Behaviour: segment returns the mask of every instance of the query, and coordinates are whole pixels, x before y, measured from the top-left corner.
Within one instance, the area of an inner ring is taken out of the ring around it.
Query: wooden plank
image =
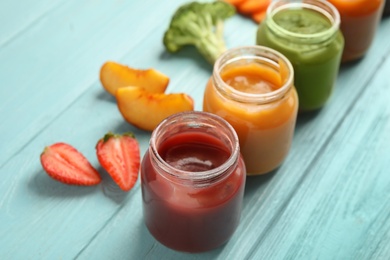
[[[0,168],[10,158],[23,148],[26,143],[35,136],[85,91],[97,82],[100,66],[108,59],[118,59],[129,51],[144,44],[142,37],[152,34],[160,34],[162,29],[157,29],[160,24],[154,22],[149,17],[159,17],[161,6],[168,8],[175,5],[157,2],[152,10],[147,6],[138,1],[113,2],[101,0],[97,1],[89,0],[81,4],[77,1],[70,1],[49,13],[25,32],[4,47],[0,49],[0,70],[2,81],[0,92],[0,140],[3,144],[0,150]],[[131,63],[141,67],[154,65],[145,53],[141,53],[143,58]],[[146,46],[155,48],[147,50],[154,54],[160,50],[161,41],[159,37],[155,44]],[[148,16],[134,16],[134,12],[148,13]],[[144,23],[145,27],[137,26]],[[8,115],[12,112],[12,118]]]
[[[83,252],[82,256],[86,258],[93,258],[98,256],[94,249],[105,246],[107,236],[118,242],[123,235],[130,234],[135,230],[141,233],[142,243],[137,245],[137,249],[126,247],[121,251],[106,251],[103,256],[108,257],[112,255],[116,258],[123,258],[129,256],[133,258],[150,258],[163,256],[167,259],[179,259],[183,258],[194,259],[205,257],[215,259],[241,259],[254,256],[253,259],[279,259],[275,255],[279,248],[284,246],[277,241],[288,231],[289,226],[284,226],[285,230],[275,231],[275,237],[267,246],[261,247],[269,234],[274,232],[273,225],[279,224],[279,220],[289,205],[291,197],[295,197],[302,184],[309,183],[306,179],[311,180],[311,175],[315,165],[322,156],[329,142],[338,131],[342,124],[347,119],[351,109],[366,91],[370,94],[370,85],[373,75],[378,75],[378,70],[390,52],[390,36],[386,33],[390,28],[390,22],[385,20],[382,24],[374,44],[367,57],[359,63],[343,67],[337,82],[337,87],[333,97],[329,103],[319,114],[308,116],[301,116],[299,120],[292,150],[286,161],[278,171],[273,175],[248,178],[242,220],[237,232],[225,247],[199,255],[190,255],[176,252],[165,248],[151,238],[147,231],[141,229],[143,215],[132,214],[130,206],[126,205],[116,217],[113,224],[106,227]],[[299,242],[294,236],[300,235],[291,232],[288,243]],[[304,213],[305,201],[303,197],[299,205]],[[261,250],[257,250],[257,246],[269,254],[264,258]],[[322,209],[322,211],[331,210],[332,204],[326,204],[327,208]],[[122,221],[130,218],[136,219],[133,223]],[[385,71],[380,70],[381,77],[386,75]],[[311,196],[306,195],[306,199],[310,202]],[[328,165],[330,161],[323,161],[324,165]],[[321,187],[316,187],[321,193]],[[133,239],[128,235],[128,240]],[[114,247],[114,241],[110,246]],[[384,94],[383,98],[389,96]],[[317,175],[324,172],[319,171]],[[302,259],[298,257],[294,259]]]
[[[142,152],[146,151],[148,138],[150,134],[133,128],[123,121],[114,103],[110,100],[103,100],[98,98],[103,92],[100,86],[96,86],[82,96],[77,104],[71,107],[27,145],[24,149],[1,168],[2,178],[0,185],[0,204],[1,212],[0,216],[3,244],[0,254],[0,259],[23,259],[28,256],[44,259],[62,258],[67,259],[75,257],[89,242],[117,213],[126,204],[137,205],[132,202],[141,203],[139,184],[129,193],[121,192],[107,175],[103,175],[103,184],[96,187],[74,187],[61,184],[49,178],[44,172],[39,162],[39,155],[44,146],[58,141],[62,141],[72,144],[86,156],[97,169],[98,165],[95,153],[95,144],[107,131],[111,130],[116,132],[133,131],[141,143]],[[101,111],[91,117],[91,112],[99,107]],[[23,250],[18,249],[23,242]],[[141,206],[136,207],[141,212]]]
[[[248,249],[240,246],[244,244],[252,244],[254,250],[257,245],[261,244],[264,238],[280,215],[288,204],[289,200],[293,196],[307,176],[310,175],[312,164],[321,153],[323,148],[332,137],[334,133],[348,114],[352,105],[358,100],[375,73],[389,54],[390,43],[387,32],[390,27],[390,21],[385,19],[382,23],[374,43],[366,58],[359,63],[348,66],[343,66],[337,81],[337,86],[333,97],[324,109],[317,114],[304,116],[300,116],[298,121],[292,149],[289,156],[284,164],[271,179],[264,189],[259,189],[255,191],[252,199],[248,204],[249,211],[244,213],[249,217],[241,221],[240,233],[248,235],[238,238],[235,242],[232,247],[222,253],[221,258],[248,254]]]
[[[65,1],[60,0],[52,1],[45,0],[37,1],[22,1],[2,0],[0,3],[0,48],[2,48],[11,41],[19,35],[22,34],[30,28],[33,24],[37,23],[45,16]]]
[[[308,174],[269,231],[259,244],[253,255],[254,260],[263,257],[267,259],[373,259],[388,259],[390,255],[390,184],[390,108],[389,104],[390,90],[390,82],[387,75],[390,70],[390,58],[388,57],[385,64],[377,71],[376,77],[366,84],[365,89],[333,137],[310,167]]]
[[[28,31],[13,39],[11,43],[0,49],[0,78],[4,79],[0,91],[0,141],[4,144],[0,149],[0,167],[10,158],[22,149],[27,142],[33,138],[86,90],[96,84],[100,67],[106,60],[120,61],[128,65],[143,68],[154,67],[170,76],[174,76],[168,89],[169,92],[175,88],[178,81],[192,73],[199,82],[196,93],[201,97],[205,80],[209,75],[211,68],[192,48],[186,49],[176,55],[165,54],[162,42],[162,36],[168,25],[172,14],[181,1],[165,3],[158,1],[152,4],[156,7],[150,10],[150,6],[137,1],[114,2],[102,0],[96,1],[89,0],[80,5],[78,1],[70,1],[42,17],[39,23],[33,24]],[[253,24],[235,17],[227,25],[226,29],[235,33],[226,35],[228,45],[234,47],[254,35],[251,31],[236,40],[240,32],[238,28],[254,29]],[[177,65],[187,69],[177,76]],[[196,102],[197,109],[201,109],[201,102]],[[143,37],[152,36],[147,43]],[[172,66],[165,66],[168,59]],[[150,17],[159,17],[158,22]],[[138,13],[147,13],[148,15],[135,15]],[[13,117],[9,116],[11,110]]]
[[[0,102],[2,111],[11,111],[12,118],[7,116],[11,113],[1,114],[10,128],[2,128],[2,142],[21,148],[10,157],[9,152],[14,150],[3,145],[1,154],[9,157],[0,168],[3,178],[0,187],[0,207],[4,214],[0,215],[1,230],[4,231],[4,243],[0,254],[0,258],[23,258],[32,256],[49,259],[58,258],[72,258],[78,255],[89,243],[113,218],[125,204],[135,205],[141,217],[140,192],[138,186],[128,195],[118,191],[106,175],[104,185],[92,188],[69,187],[51,180],[43,171],[39,163],[39,155],[44,146],[59,141],[65,141],[75,146],[96,166],[98,165],[94,152],[96,141],[106,132],[110,130],[117,132],[134,131],[140,141],[142,153],[146,150],[150,134],[136,129],[124,122],[117,109],[112,97],[103,91],[98,80],[98,71],[102,63],[107,59],[120,60],[128,64],[136,64],[142,67],[156,67],[173,76],[169,91],[180,90],[191,94],[198,93],[195,100],[201,100],[203,89],[210,72],[210,67],[189,48],[178,56],[164,54],[161,42],[162,34],[165,29],[146,17],[140,21],[144,25],[135,28],[134,33],[123,38],[123,32],[129,30],[127,23],[138,19],[126,20],[132,6],[128,6],[120,12],[116,9],[124,6],[115,7],[116,19],[108,17],[95,24],[98,15],[94,12],[88,22],[84,20],[76,22],[80,31],[75,41],[65,48],[68,52],[56,53],[59,43],[66,36],[54,34],[58,24],[52,24],[48,21],[37,28],[31,28],[35,34],[22,35],[7,46],[7,50],[0,50],[0,55],[10,62],[12,56],[36,55],[40,52],[43,57],[35,67],[22,64],[19,70],[27,73],[34,78],[17,78],[16,62],[12,62],[11,67],[1,64],[10,85],[17,85],[14,81],[20,83],[17,87],[18,95],[4,97],[5,104]],[[77,7],[80,13],[79,17],[90,11],[88,5],[82,8],[74,2],[47,16],[62,20]],[[53,33],[53,39],[49,42],[41,41],[42,47],[36,43],[43,35]],[[18,54],[18,49],[26,46],[27,39],[34,43],[28,49]],[[166,8],[176,7],[178,3],[159,3]],[[51,63],[49,76],[42,67]],[[111,32],[111,25],[124,23]],[[107,20],[111,20],[103,29],[99,28]],[[184,68],[183,73],[177,74],[178,68]],[[108,6],[99,6],[100,13]],[[171,14],[167,14],[164,21],[168,22]],[[107,39],[97,42],[103,34]],[[18,250],[21,242],[24,246],[24,250]],[[46,57],[47,53],[55,53],[52,57]],[[167,62],[174,64],[173,67],[166,66]],[[141,11],[149,6],[139,6]],[[201,102],[197,102],[197,108],[201,108]],[[160,6],[155,5],[157,14]],[[9,93],[2,88],[2,94]]]
[[[0,94],[0,116],[10,127],[0,133],[9,133],[0,140],[11,147],[0,149],[0,157],[7,157],[0,164],[2,179],[0,186],[0,220],[3,240],[0,259],[31,258],[50,259],[65,258],[97,259],[146,258],[188,259],[207,258],[235,259],[259,253],[264,238],[271,243],[275,230],[272,225],[284,220],[284,215],[294,210],[287,207],[303,196],[296,188],[310,186],[312,169],[325,167],[319,158],[332,146],[331,138],[339,133],[348,117],[349,110],[364,92],[364,88],[390,49],[388,32],[390,25],[388,21],[383,23],[374,48],[362,63],[343,69],[334,98],[323,111],[315,117],[300,119],[291,155],[275,175],[248,179],[241,225],[233,238],[226,246],[204,254],[191,255],[175,252],[160,245],[150,236],[143,224],[139,184],[128,194],[121,193],[106,175],[103,185],[93,188],[69,187],[55,182],[45,175],[39,164],[39,154],[45,145],[62,140],[74,145],[88,157],[94,165],[98,165],[94,153],[94,143],[108,130],[118,131],[133,130],[140,141],[142,153],[146,151],[149,134],[135,129],[124,122],[118,112],[113,99],[103,91],[97,80],[97,73],[100,66],[106,59],[120,60],[126,63],[157,67],[172,77],[169,91],[186,91],[195,98],[197,110],[201,108],[203,88],[210,73],[210,67],[189,49],[177,55],[166,55],[161,45],[161,36],[170,14],[167,10],[175,9],[179,2],[156,2],[151,16],[128,17],[133,12],[141,13],[151,5],[137,0],[137,9],[132,9],[134,3],[121,3],[117,6],[110,2],[92,1],[82,4],[73,0],[47,16],[59,19],[68,17],[75,22],[76,34],[66,33],[74,41],[66,42],[62,54],[56,53],[64,36],[55,34],[58,25],[42,19],[43,23],[14,39],[6,51],[0,50],[0,71],[6,75],[9,83],[17,86],[23,102],[18,102],[16,96],[5,99]],[[232,24],[226,24],[230,31],[227,37],[229,46],[252,42],[254,38],[255,27],[247,21],[242,21],[235,17]],[[15,54],[20,62],[24,56],[37,58],[26,65],[22,64],[20,71],[29,73],[31,84],[25,79],[10,79],[9,74],[17,77],[17,62],[11,62],[11,70],[1,60],[11,61]],[[45,97],[54,98],[44,103],[39,93],[33,93],[41,87]],[[313,211],[310,196],[300,203],[308,202],[307,216]],[[129,22],[133,22],[135,33],[131,35],[124,34],[129,28]],[[373,233],[369,237],[376,241],[387,236],[385,232],[376,237]],[[54,39],[47,41],[38,40],[49,33],[53,34]],[[304,250],[298,244],[292,246],[300,256]],[[385,242],[381,247],[378,241],[379,254],[386,253]],[[2,114],[12,107],[12,119]],[[305,233],[298,228],[294,236],[304,237]],[[278,250],[279,244],[275,243],[266,251]],[[44,75],[43,68],[50,68],[50,75]],[[149,17],[158,17],[159,25]],[[362,209],[371,209],[370,203]],[[98,10],[91,9],[95,2]],[[3,101],[11,102],[2,107]],[[64,23],[62,29],[72,23]],[[23,40],[34,44],[21,43]],[[59,58],[63,58],[61,63],[57,63]]]

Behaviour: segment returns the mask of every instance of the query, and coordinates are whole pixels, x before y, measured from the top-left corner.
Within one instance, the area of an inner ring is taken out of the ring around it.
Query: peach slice
[[[120,112],[127,122],[141,129],[149,131],[153,131],[160,122],[169,116],[179,112],[194,110],[194,101],[190,96],[184,93],[174,93],[170,94],[160,93],[152,93],[142,88],[142,87],[131,86],[127,87],[119,88],[116,93],[117,104]]]
[[[132,68],[112,61],[107,61],[109,62],[104,63],[100,71],[100,80],[105,90],[114,96],[117,90],[122,87],[131,86],[138,86],[142,87],[151,92],[156,93],[164,93],[168,85],[169,81],[169,77],[162,73],[154,69],[146,69],[144,70]]]

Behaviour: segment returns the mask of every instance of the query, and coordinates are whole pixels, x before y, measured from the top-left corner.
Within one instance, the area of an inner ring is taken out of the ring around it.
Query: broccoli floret
[[[194,45],[197,49],[208,62],[213,64],[219,56],[221,54],[226,50],[225,42],[223,36],[223,26],[224,20],[234,15],[236,11],[233,6],[223,1],[218,1],[206,3],[201,3],[195,1],[181,6],[177,9],[172,18],[168,29],[164,35],[163,43],[167,50],[172,53],[179,51],[183,46],[190,45]]]

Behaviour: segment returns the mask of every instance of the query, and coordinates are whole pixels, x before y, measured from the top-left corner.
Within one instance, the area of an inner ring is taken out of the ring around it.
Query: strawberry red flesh
[[[56,143],[45,148],[40,157],[42,166],[48,175],[56,180],[66,184],[88,186],[95,185],[101,182],[101,178],[98,172],[80,152],[70,145],[65,143]]]
[[[129,191],[135,184],[138,178],[138,174],[140,166],[140,154],[139,145],[137,141],[131,133],[126,133],[122,135],[112,134],[114,133],[109,133],[99,140],[96,146],[97,157],[101,165],[109,174],[114,181],[123,191]]]

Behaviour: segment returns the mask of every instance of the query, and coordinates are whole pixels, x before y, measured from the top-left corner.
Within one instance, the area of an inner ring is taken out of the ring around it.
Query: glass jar
[[[390,0],[386,0],[385,3],[383,13],[383,17],[388,16],[390,15]]]
[[[279,52],[263,46],[248,46],[228,50],[215,62],[212,76],[209,80],[204,93],[203,110],[219,115],[228,121],[237,132],[248,175],[256,175],[268,173],[277,168],[283,162],[289,151],[292,141],[296,121],[298,106],[298,97],[293,84],[293,69],[291,63]]]
[[[339,14],[336,8],[328,2],[319,0],[309,0],[299,1],[295,0],[287,1],[282,0],[280,1],[273,1],[268,7],[265,20],[259,26],[257,33],[257,44],[272,48],[282,53],[289,59],[293,66],[295,79],[294,84],[297,90],[300,104],[299,111],[309,111],[316,110],[324,106],[330,97],[332,93],[339,70],[344,41],[341,31],[339,29],[340,19]]]
[[[169,117],[159,124],[152,134],[149,148],[143,157],[141,169],[141,182],[143,205],[143,210],[145,223],[150,232],[160,243],[174,250],[189,252],[201,252],[215,248],[225,243],[233,234],[239,223],[244,192],[246,169],[240,153],[238,138],[233,128],[226,121],[219,117],[205,112],[182,112]]]
[[[342,58],[342,62],[347,62],[356,60],[363,57],[366,53],[371,45],[375,35],[380,19],[381,19],[384,5],[384,0],[361,0],[357,1],[345,0],[327,0],[330,2],[338,9],[341,17],[341,30],[345,39],[345,45]]]

